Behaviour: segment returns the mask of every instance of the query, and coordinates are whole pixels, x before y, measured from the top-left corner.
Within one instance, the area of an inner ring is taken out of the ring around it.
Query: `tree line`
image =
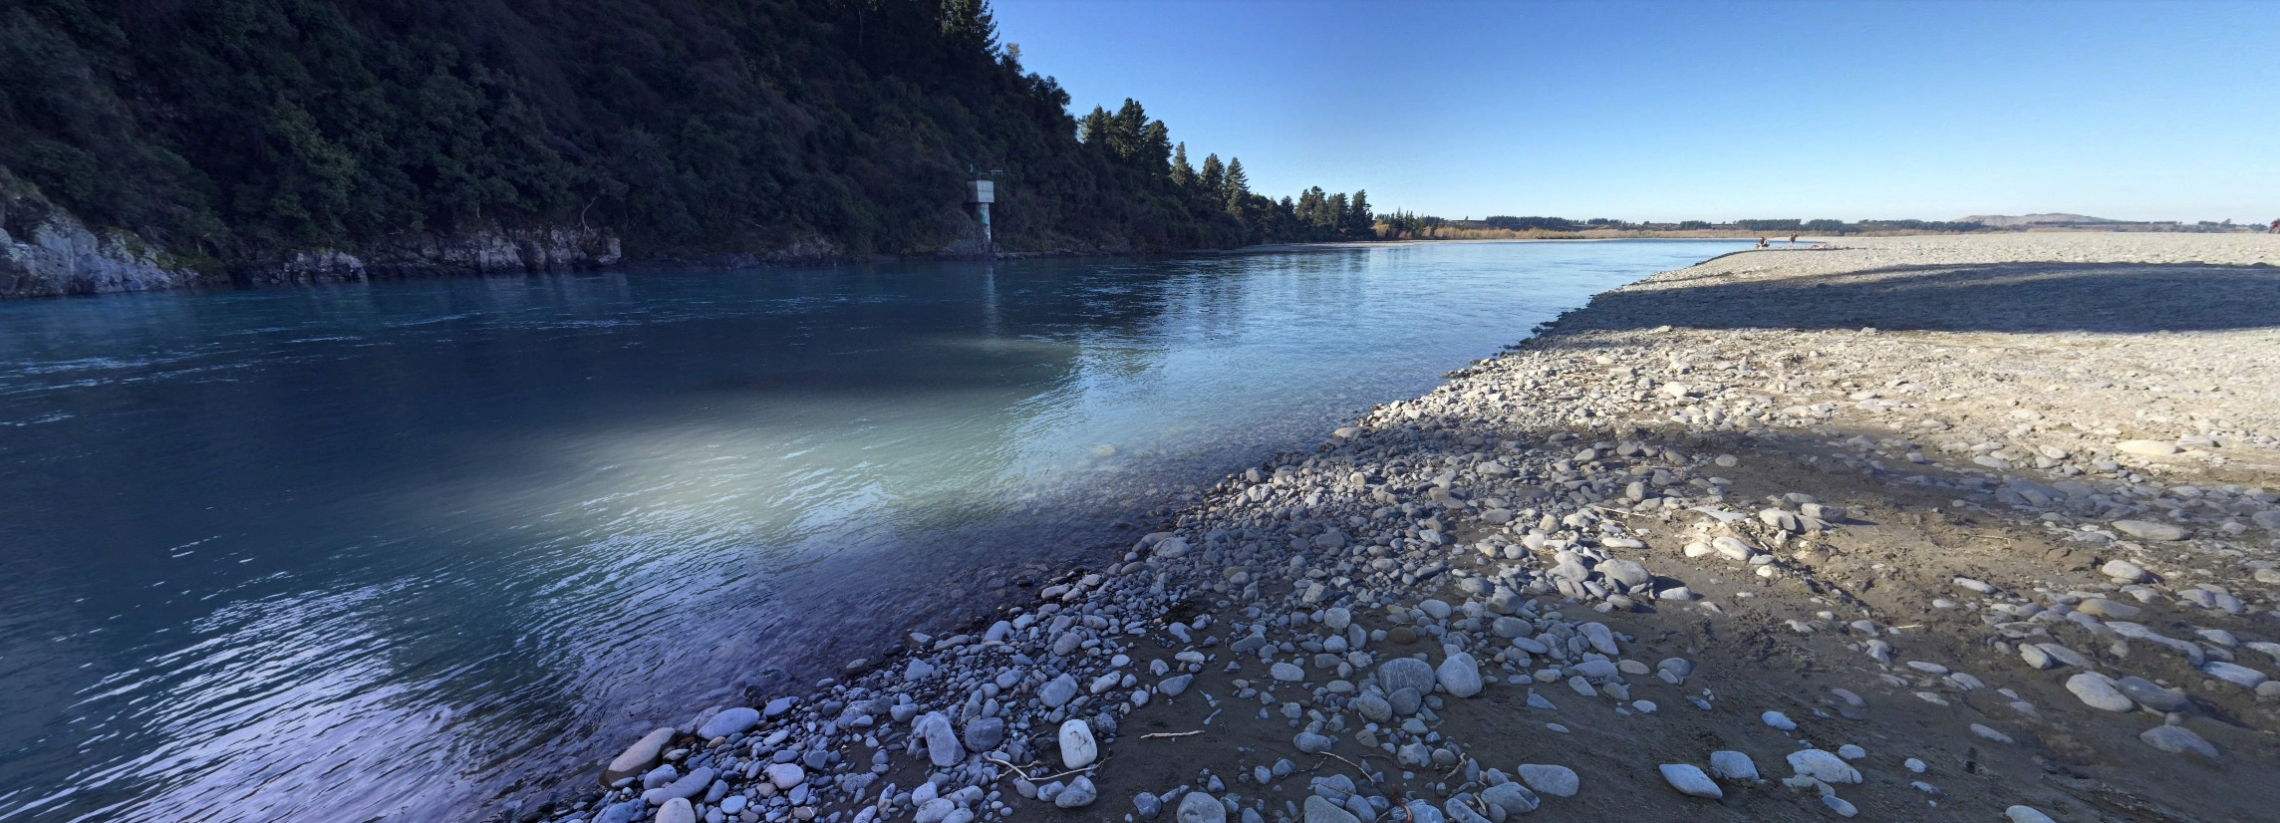
[[[1307,192],[1273,201],[1250,190],[1239,162],[1185,171],[1183,149],[1135,103],[1075,118],[1065,89],[1020,65],[1018,49],[1001,45],[986,0],[562,0],[485,3],[421,0],[16,0],[0,6],[0,193],[42,198],[101,228],[125,229],[196,264],[259,260],[311,248],[356,249],[411,238],[509,228],[586,227],[619,235],[630,258],[773,250],[817,238],[850,253],[927,253],[967,231],[962,184],[978,170],[998,169],[997,241],[1004,250],[1103,249],[1160,250],[1370,236],[1372,219],[1366,197]]]
[[[1172,143],[1167,124],[1149,118],[1140,102],[1128,98],[1114,114],[1099,106],[1079,120],[1079,137],[1087,148],[1133,177],[1158,200],[1156,213],[1183,217],[1166,225],[1173,234],[1169,245],[1188,248],[1221,247],[1266,243],[1373,239],[1375,218],[1364,191],[1328,193],[1318,186],[1278,200],[1253,191],[1240,158],[1230,157],[1224,164],[1216,153],[1206,155],[1199,165],[1192,163],[1185,142]]]
[[[1827,235],[1890,231],[1961,232],[1987,230],[1987,226],[1976,222],[1930,221],[1907,219],[1866,219],[1850,222],[1834,219],[1742,219],[1720,222],[1697,220],[1670,222],[1636,222],[1610,218],[1571,219],[1559,217],[1494,215],[1485,218],[1450,220],[1398,210],[1381,218],[1380,233],[1388,237],[1483,236],[1484,231],[1549,236],[1596,230],[1643,231],[1681,231],[1700,230],[1769,233],[1807,233]]]

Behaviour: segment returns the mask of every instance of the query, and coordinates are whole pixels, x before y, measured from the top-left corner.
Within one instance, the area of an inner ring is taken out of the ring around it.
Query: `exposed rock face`
[[[559,272],[608,267],[623,259],[619,239],[605,232],[591,229],[552,228],[537,230],[489,230],[461,236],[424,236],[369,250],[363,257],[336,250],[311,250],[299,252],[279,261],[232,266],[231,279],[251,283],[324,282],[359,281],[373,278]]]
[[[35,197],[0,193],[0,297],[26,297],[169,289],[195,283],[199,275],[185,267],[164,266],[156,250],[123,233],[96,234],[71,215]]]
[[[230,266],[229,279],[243,283],[334,282],[380,278],[558,272],[608,267],[622,261],[619,238],[592,228],[551,228],[531,230],[491,229],[463,235],[421,235],[362,250],[360,255],[333,249],[302,250],[278,260],[245,262]],[[0,191],[0,298],[51,296],[174,289],[213,280],[186,265],[169,260],[158,248],[123,230],[92,231],[73,215],[34,195]],[[818,258],[817,249],[798,247],[786,251],[794,258]]]

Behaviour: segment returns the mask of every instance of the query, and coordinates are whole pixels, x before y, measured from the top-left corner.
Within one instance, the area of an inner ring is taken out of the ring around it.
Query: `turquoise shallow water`
[[[721,272],[661,271],[120,296],[0,304],[0,736],[0,820],[430,820],[463,818],[525,776],[577,773],[637,733],[752,689],[771,694],[882,648],[898,632],[988,607],[1011,579],[1124,546],[1151,510],[1281,448],[1306,448],[1368,405],[1413,395],[1603,289],[1745,246],[1737,242],[1623,241],[1586,243],[1457,243],[1290,254]]]

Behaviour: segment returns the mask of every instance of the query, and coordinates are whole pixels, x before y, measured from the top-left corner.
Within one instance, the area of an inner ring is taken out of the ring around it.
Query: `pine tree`
[[[1178,186],[1184,188],[1192,187],[1196,182],[1196,172],[1190,165],[1186,155],[1184,141],[1175,146],[1171,162],[1170,175],[1173,183]]]
[[[1167,167],[1170,149],[1168,126],[1158,119],[1148,123],[1141,133],[1138,148],[1138,159],[1157,175],[1163,175]]]
[[[1348,214],[1344,225],[1348,236],[1357,239],[1375,239],[1374,225],[1375,220],[1366,196],[1366,190],[1357,190],[1350,201]]]
[[[1318,185],[1302,191],[1299,197],[1294,215],[1301,226],[1316,226],[1321,224],[1320,214],[1327,198],[1325,193]]]
[[[1214,197],[1223,197],[1225,181],[1225,168],[1214,152],[1207,156],[1201,168],[1200,182],[1204,193]]]
[[[1247,177],[1238,158],[1231,158],[1226,171],[1225,194],[1228,212],[1240,215],[1243,201],[1249,194]]]
[[[1079,139],[1086,144],[1098,148],[1106,148],[1110,146],[1113,127],[1111,116],[1102,107],[1096,106],[1094,110],[1079,120]]]
[[[1145,141],[1144,135],[1148,121],[1144,108],[1136,100],[1128,98],[1118,112],[1113,116],[1110,146],[1118,156],[1127,160],[1134,160],[1142,154]]]
[[[947,40],[963,48],[975,51],[989,51],[997,46],[994,18],[986,0],[941,0],[941,30]]]

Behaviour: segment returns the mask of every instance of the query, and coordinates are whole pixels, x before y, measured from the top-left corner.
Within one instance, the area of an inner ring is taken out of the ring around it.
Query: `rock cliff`
[[[0,297],[23,297],[171,289],[197,282],[199,274],[185,266],[167,264],[157,250],[130,234],[115,231],[97,234],[71,215],[37,197],[0,193]]]

